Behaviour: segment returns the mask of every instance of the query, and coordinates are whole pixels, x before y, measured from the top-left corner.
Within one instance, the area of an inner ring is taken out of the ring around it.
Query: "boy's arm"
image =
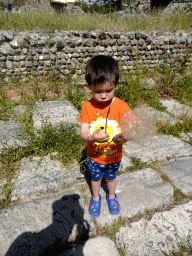
[[[90,134],[89,125],[90,124],[85,123],[81,123],[80,135],[81,137],[84,141],[95,142],[107,142],[109,139],[109,135],[108,133],[104,134],[100,134],[101,129],[100,128],[95,131],[92,135]]]
[[[85,123],[81,123],[80,135],[81,137],[84,141],[88,141],[88,137],[90,133],[89,128],[89,124]]]

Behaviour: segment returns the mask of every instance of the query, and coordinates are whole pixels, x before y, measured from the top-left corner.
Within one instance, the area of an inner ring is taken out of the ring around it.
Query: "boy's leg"
[[[115,193],[116,183],[116,179],[111,180],[107,178],[106,179],[109,192],[109,194],[107,196],[107,200],[110,214],[114,215],[119,214],[119,213],[121,209],[120,205],[118,201],[117,195]]]
[[[109,199],[114,199],[115,197],[116,182],[116,178],[118,171],[121,161],[118,162],[113,164],[109,164],[108,166],[105,170],[105,174],[104,174],[106,181],[109,192]]]
[[[88,161],[89,170],[92,178],[91,180],[91,184],[93,195],[93,200],[98,201],[100,200],[100,196],[99,194],[101,185],[101,181],[104,174],[104,173],[101,168],[99,163],[96,162],[89,158]]]
[[[102,178],[104,174],[101,169],[99,164],[95,162],[91,159],[89,158],[88,160],[89,170],[92,178],[91,183],[92,191],[93,195],[92,195],[90,200],[89,211],[90,215],[94,217],[98,217],[100,216],[101,206],[101,197],[99,193],[100,192],[101,182]]]
[[[105,176],[107,184],[108,190],[109,190],[109,194],[107,194],[107,200],[110,214],[115,215],[120,213],[121,208],[119,204],[117,196],[115,192],[116,186],[116,178],[119,166],[120,166],[120,161],[117,163],[116,163],[108,165],[108,167],[105,171]]]
[[[109,192],[109,199],[114,199],[115,197],[116,182],[116,179],[112,179],[112,180],[105,177],[107,185]]]
[[[99,181],[98,179],[97,181],[92,179],[91,181],[91,185],[93,194],[93,200],[98,201],[100,200],[99,192],[100,192],[101,183],[102,177]]]

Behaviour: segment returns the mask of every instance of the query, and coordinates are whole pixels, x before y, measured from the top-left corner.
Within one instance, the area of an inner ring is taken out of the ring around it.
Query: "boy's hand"
[[[121,144],[125,142],[126,141],[127,141],[122,133],[117,135],[112,139],[114,143],[119,144]]]
[[[96,130],[90,137],[89,141],[92,142],[100,142],[98,143],[107,142],[109,139],[109,135],[110,134],[106,133],[102,130],[100,129],[102,128],[100,128]],[[101,131],[102,131],[103,131],[102,133]]]

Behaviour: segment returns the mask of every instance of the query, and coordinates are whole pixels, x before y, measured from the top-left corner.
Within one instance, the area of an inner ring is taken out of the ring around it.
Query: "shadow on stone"
[[[167,0],[163,1],[157,0],[151,0],[151,8],[154,9],[152,8],[164,7],[164,8],[168,6],[168,4],[173,0]]]
[[[39,232],[26,232],[22,234],[14,241],[5,255],[6,256],[38,256],[53,255],[57,256],[67,250],[71,249],[74,241],[79,243],[84,244],[88,238],[90,227],[87,221],[83,219],[84,211],[80,205],[79,198],[81,197],[77,194],[63,196],[60,200],[54,202],[52,206],[53,208],[53,221],[51,225],[44,229]],[[81,256],[81,254],[78,255]]]
[[[80,171],[84,176],[86,181],[89,186],[89,188],[92,195],[91,180],[91,175],[89,171],[89,168],[87,162],[87,147],[85,147],[82,151],[82,156],[79,162],[80,166]],[[107,194],[109,193],[106,183],[105,178],[103,178],[101,183],[101,187],[105,192]]]
[[[80,161],[79,160],[80,167],[80,171],[84,176],[86,181],[90,188],[91,180],[91,176],[89,170],[89,168],[87,162],[88,158],[87,160],[87,147],[85,147],[82,151],[82,155]]]

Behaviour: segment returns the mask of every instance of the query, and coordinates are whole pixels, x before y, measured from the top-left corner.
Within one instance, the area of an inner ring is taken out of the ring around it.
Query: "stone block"
[[[177,158],[174,160],[172,160],[162,164],[161,165],[163,168],[165,173],[169,176],[172,181],[172,184],[184,194],[187,194],[192,195],[192,157],[184,157],[182,158]]]
[[[38,102],[34,108],[33,113],[34,128],[41,128],[46,120],[54,126],[56,126],[60,124],[60,123],[73,124],[79,124],[80,126],[80,122],[78,121],[79,113],[71,103],[67,101],[51,101],[47,102]]]
[[[160,176],[156,172],[151,169],[147,168],[135,172],[123,174],[117,177],[117,182],[116,193],[118,197],[121,206],[121,210],[120,214],[116,215],[110,215],[106,199],[107,188],[104,184],[100,193],[102,198],[101,211],[101,215],[97,219],[97,223],[104,228],[105,224],[112,225],[113,221],[118,219],[119,216],[127,218],[131,218],[139,213],[143,213],[147,210],[156,208],[160,208],[164,205],[168,205],[173,202],[173,187],[168,183],[163,181]]]
[[[190,202],[177,206],[175,206],[172,210],[163,212],[155,213],[152,218],[152,219],[148,221],[143,218],[136,222],[129,224],[129,226],[120,228],[119,232],[117,232],[116,237],[117,244],[125,249],[126,255],[137,256],[162,256],[166,254],[169,255],[174,251],[178,252],[180,251],[180,247],[191,248],[192,244],[191,236],[192,224],[191,219],[192,205],[192,201],[188,201]]]

